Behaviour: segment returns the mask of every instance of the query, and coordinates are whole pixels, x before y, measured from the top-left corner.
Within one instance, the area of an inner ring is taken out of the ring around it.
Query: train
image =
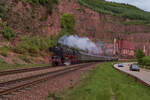
[[[117,61],[118,59],[117,57],[107,56],[100,56],[92,54],[89,54],[88,52],[81,50],[71,47],[58,43],[57,45],[49,48],[49,51],[53,53],[53,56],[51,58],[51,62],[52,66],[66,65],[75,64],[83,63],[92,62],[97,62],[112,61]]]

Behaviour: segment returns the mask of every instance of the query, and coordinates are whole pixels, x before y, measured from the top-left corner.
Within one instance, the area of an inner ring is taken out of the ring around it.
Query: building
[[[114,55],[118,55],[119,57],[126,58],[130,58],[134,57],[136,49],[135,44],[132,42],[125,40],[116,40],[115,38],[114,43]]]

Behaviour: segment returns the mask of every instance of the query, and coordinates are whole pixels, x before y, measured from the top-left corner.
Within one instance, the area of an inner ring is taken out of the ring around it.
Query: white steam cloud
[[[76,35],[70,35],[72,36],[67,36],[69,37],[65,36],[61,37],[58,42],[68,46],[77,48],[87,51],[92,54],[101,54],[102,52],[102,51],[101,47],[99,47],[87,37],[79,37]]]
[[[133,5],[145,11],[146,11],[150,12],[150,0],[105,0],[108,1],[120,3],[123,3]]]

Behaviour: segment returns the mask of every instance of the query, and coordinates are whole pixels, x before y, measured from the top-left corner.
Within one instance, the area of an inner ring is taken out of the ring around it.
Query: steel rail
[[[2,76],[14,74],[26,72],[35,71],[47,69],[52,68],[54,67],[48,66],[43,66],[43,67],[29,68],[20,69],[12,70],[4,71],[0,71],[0,76]]]
[[[5,89],[4,88],[1,92],[0,90],[0,96],[2,96],[18,90],[24,88],[29,87],[27,86],[32,86],[32,85],[40,83],[44,81],[49,80],[61,75],[77,70],[82,68],[88,66],[92,65],[94,63],[85,63],[87,64],[72,66],[74,67],[70,67],[55,71],[47,73],[42,74],[29,77],[21,79],[11,81],[2,83],[1,84],[2,87],[5,87],[6,86],[11,88]],[[19,83],[22,82],[21,84],[14,86],[11,87],[12,84],[13,85]],[[40,79],[37,78],[41,77],[40,78]],[[27,82],[28,81],[30,82]]]

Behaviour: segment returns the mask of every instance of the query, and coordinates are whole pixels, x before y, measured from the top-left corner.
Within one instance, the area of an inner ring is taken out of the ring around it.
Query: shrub
[[[28,57],[26,55],[24,56],[19,56],[19,58],[23,60],[23,61],[27,63],[31,63]]]
[[[8,56],[8,52],[12,49],[11,48],[7,46],[4,46],[1,48],[0,49],[1,52],[0,52],[2,56]]]
[[[36,56],[39,55],[41,50],[46,50],[44,51],[48,50],[48,49],[52,44],[52,42],[47,35],[47,37],[37,36],[39,35],[35,36],[34,35],[31,39],[29,36],[24,36],[21,40],[14,48],[15,52],[23,54],[28,54]]]
[[[66,13],[64,13],[61,18],[61,25],[62,31],[61,29],[61,34],[70,35],[75,33],[75,19],[73,15]]]
[[[61,17],[61,30],[58,35],[55,35],[51,41],[51,46],[53,46],[57,44],[59,38],[65,35],[67,35],[67,36],[75,34],[75,19],[73,15],[72,14],[64,13]]]
[[[145,56],[144,52],[140,49],[137,50],[135,55],[137,59],[142,58]]]
[[[5,38],[10,41],[12,38],[16,36],[16,33],[11,29],[7,26],[6,25],[4,22],[0,25],[2,26],[2,33]]]
[[[0,18],[4,19],[4,14],[5,16],[4,12],[5,14],[4,9],[4,8],[1,4],[0,6]]]
[[[31,2],[36,5],[40,4],[47,8],[48,13],[52,13],[52,10],[55,4],[59,4],[59,0],[29,0],[27,1]]]
[[[142,65],[149,66],[150,66],[150,56],[146,56],[142,58]]]
[[[137,59],[139,64],[143,63],[142,62],[142,59],[145,55],[143,51],[140,49],[138,49],[135,54],[135,55]]]
[[[7,64],[1,57],[0,60],[0,67],[5,67]]]

